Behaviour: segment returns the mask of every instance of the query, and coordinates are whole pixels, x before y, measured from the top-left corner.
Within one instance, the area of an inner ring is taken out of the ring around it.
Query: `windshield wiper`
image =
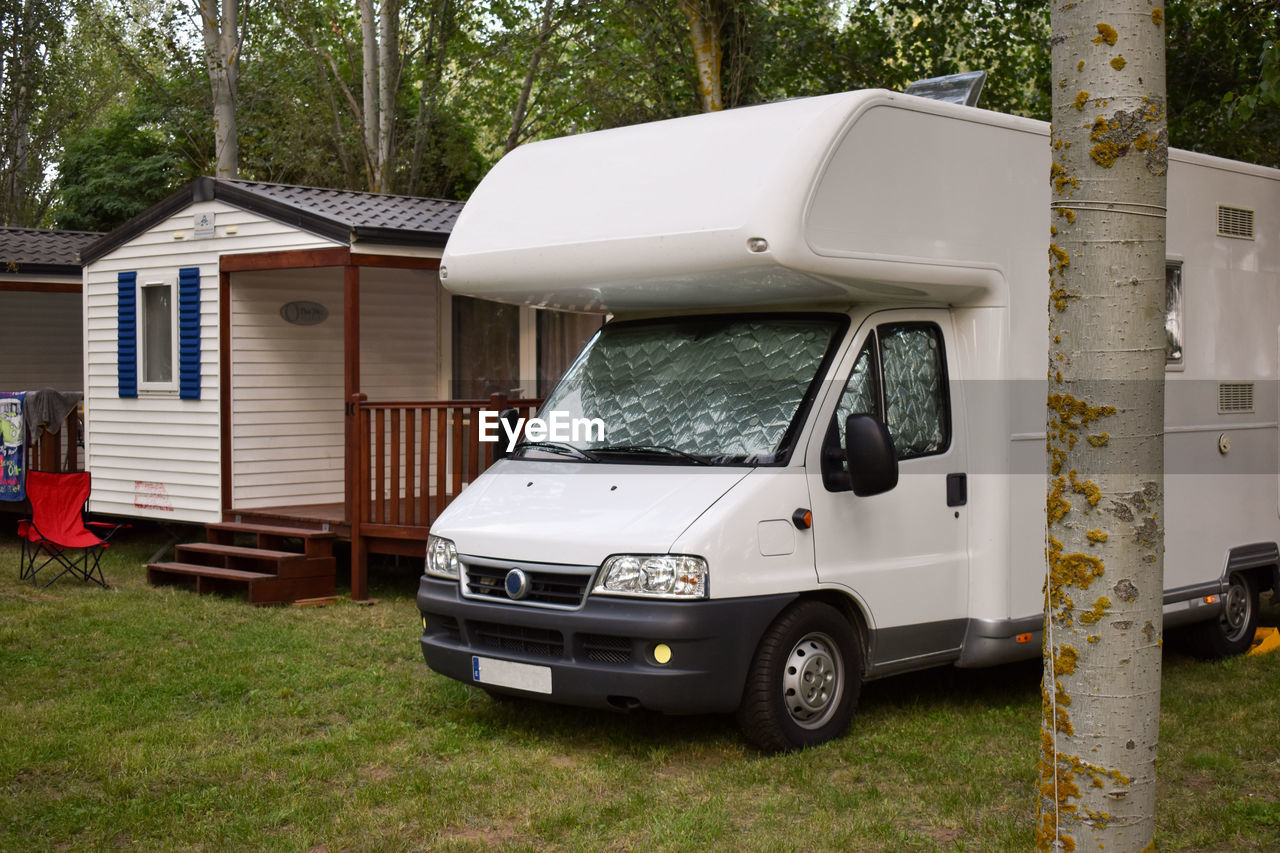
[[[628,445],[592,448],[595,454],[614,454],[664,456],[683,459],[699,465],[707,465],[711,464],[705,457],[699,456],[671,447],[660,445],[637,444]]]
[[[514,450],[531,449],[541,450],[560,455],[571,456],[578,459],[593,462],[599,461],[593,454],[567,443],[544,441],[526,442],[519,443]]]

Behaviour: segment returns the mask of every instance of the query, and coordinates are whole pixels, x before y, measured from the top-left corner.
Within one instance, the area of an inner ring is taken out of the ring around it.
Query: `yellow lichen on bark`
[[[1099,35],[1092,40],[1096,44],[1100,44],[1104,43],[1110,46],[1114,46],[1118,40],[1118,34],[1116,30],[1108,24],[1100,21],[1096,26],[1097,31]]]
[[[1093,624],[1101,620],[1112,605],[1111,601],[1107,596],[1102,596],[1097,599],[1091,609],[1079,615],[1079,621],[1084,624]]]

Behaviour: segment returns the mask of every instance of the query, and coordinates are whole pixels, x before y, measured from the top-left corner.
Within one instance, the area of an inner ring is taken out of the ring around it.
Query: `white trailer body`
[[[540,306],[611,311],[616,319],[592,341],[546,405],[606,420],[606,439],[521,449],[486,472],[437,520],[419,593],[425,655],[432,668],[495,692],[526,693],[568,703],[688,712],[737,710],[751,739],[780,749],[822,741],[844,729],[861,680],[937,664],[986,665],[1039,655],[1044,574],[1045,425],[1050,161],[1047,124],[873,89],[783,102],[536,143],[513,151],[484,179],[458,220],[442,259],[441,280],[456,293]],[[1275,381],[1280,352],[1280,171],[1171,150],[1168,225],[1172,356],[1167,371],[1165,625],[1198,622],[1239,642],[1260,591],[1275,588],[1280,556],[1280,406]],[[861,410],[887,422],[896,450],[897,485],[866,497],[850,491],[843,444],[846,415]],[[791,665],[830,686],[813,691],[782,672]],[[533,595],[565,580],[564,597]]]

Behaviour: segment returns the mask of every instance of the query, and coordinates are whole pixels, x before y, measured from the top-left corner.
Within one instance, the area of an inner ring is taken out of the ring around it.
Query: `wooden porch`
[[[480,413],[514,408],[527,418],[537,411],[538,399],[509,399],[497,394],[486,400],[399,402],[368,401],[358,394],[347,408],[350,461],[345,502],[286,505],[225,510],[222,523],[208,525],[206,542],[178,545],[174,560],[148,565],[148,574],[154,583],[184,584],[200,592],[248,591],[250,603],[266,604],[333,595],[336,569],[332,546],[335,541],[350,541],[350,589],[353,600],[367,599],[367,564],[370,553],[422,558],[431,525],[466,486],[493,464],[495,444],[480,442]]]

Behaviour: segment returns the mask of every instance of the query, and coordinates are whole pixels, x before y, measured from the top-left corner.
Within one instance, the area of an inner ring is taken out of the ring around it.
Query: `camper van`
[[[1041,122],[879,89],[775,103],[529,144],[511,153],[484,179],[462,213],[443,254],[440,280],[455,293],[532,306],[607,312],[610,316],[544,403],[538,423],[489,425],[509,454],[472,483],[433,525],[418,594],[424,656],[432,669],[490,692],[592,707],[683,713],[736,712],[746,738],[766,749],[794,749],[838,737],[850,722],[862,682],[933,666],[981,667],[1040,655],[1043,602],[1050,132]],[[1231,654],[1249,647],[1261,593],[1280,588],[1280,438],[1275,377],[1280,349],[1280,171],[1171,150],[1168,180],[1165,625],[1193,625],[1192,640],[1204,654]]]

